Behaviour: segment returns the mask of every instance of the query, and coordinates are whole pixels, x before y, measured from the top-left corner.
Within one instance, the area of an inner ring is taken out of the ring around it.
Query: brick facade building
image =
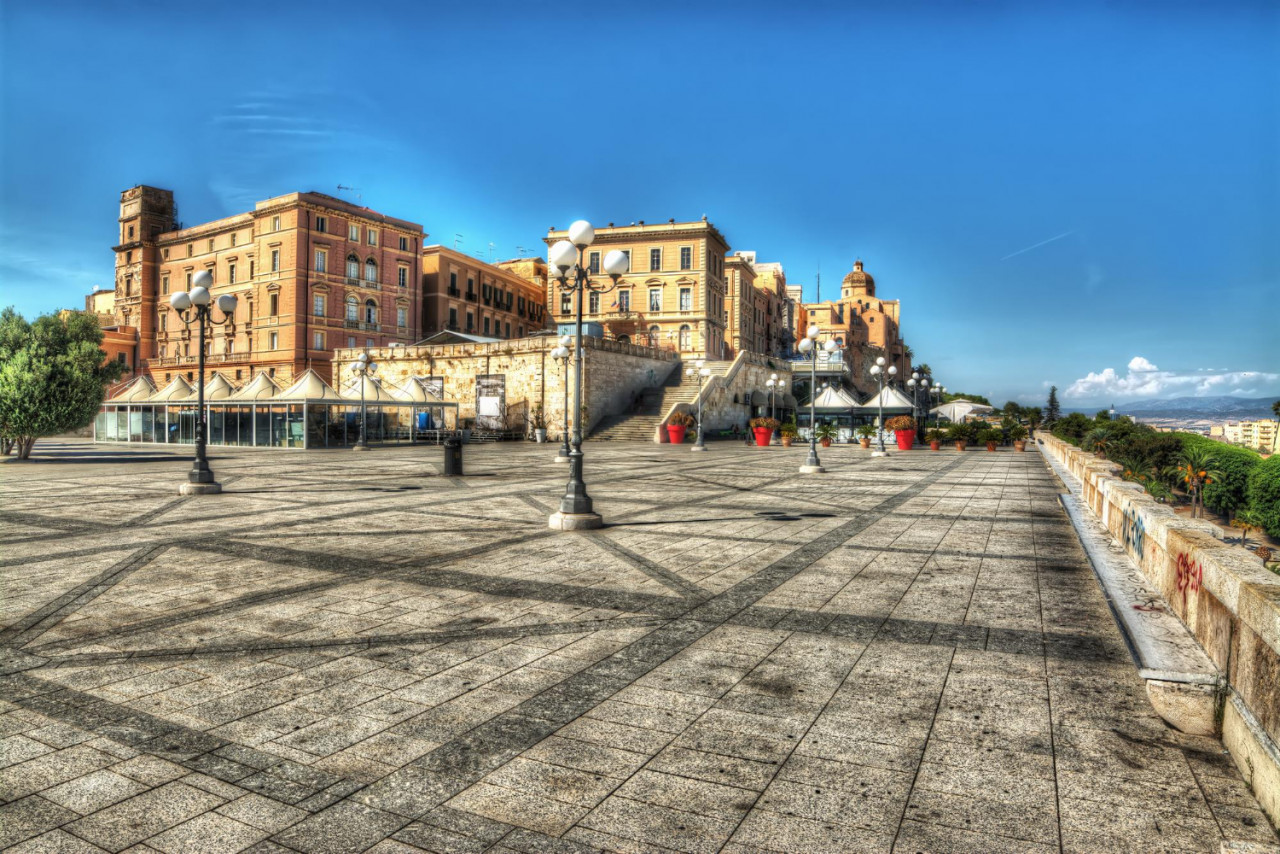
[[[518,259],[493,265],[452,249],[435,245],[424,248],[422,255],[422,337],[443,331],[452,331],[502,339],[521,338],[547,327],[547,313],[545,299],[545,262],[540,259]]]

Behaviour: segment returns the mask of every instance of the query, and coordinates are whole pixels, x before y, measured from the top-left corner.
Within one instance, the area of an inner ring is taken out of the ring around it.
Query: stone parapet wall
[[[1225,677],[1229,690],[1222,709],[1222,738],[1272,821],[1280,822],[1280,680],[1280,577],[1266,570],[1261,560],[1244,549],[1220,541],[1221,531],[1209,522],[1177,516],[1171,508],[1154,500],[1141,486],[1121,479],[1119,467],[1046,433],[1037,436],[1046,450],[1080,481],[1085,502],[1163,598],[1167,608],[1184,623]]]
[[[334,384],[340,388],[350,382],[350,364],[364,351],[378,366],[377,378],[389,389],[400,386],[410,376],[442,378],[445,400],[458,403],[460,419],[475,418],[477,377],[484,375],[501,375],[505,378],[506,430],[524,431],[540,405],[551,437],[560,437],[565,414],[564,367],[549,354],[559,343],[555,336],[543,336],[494,342],[336,350],[334,354]],[[645,387],[661,385],[678,362],[673,352],[609,340],[584,338],[584,403],[590,427],[609,416],[630,410]],[[567,368],[570,401],[573,393],[574,371],[571,360]]]
[[[706,381],[701,394],[704,431],[730,430],[734,425],[745,428],[750,409],[751,392],[767,392],[767,380],[776,373],[783,388],[789,393],[792,387],[792,374],[789,361],[741,350],[723,376],[712,376]],[[655,433],[655,443],[669,441],[664,426],[676,412],[688,412],[697,417],[698,398],[691,403],[676,403],[665,413]]]

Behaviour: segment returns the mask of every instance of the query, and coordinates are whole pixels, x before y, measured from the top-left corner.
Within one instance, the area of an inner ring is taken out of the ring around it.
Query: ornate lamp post
[[[770,403],[770,419],[776,419],[774,403],[774,398],[775,390],[780,393],[781,383],[776,373],[772,373],[766,383],[766,385],[769,389]]]
[[[799,342],[798,349],[811,360],[810,409],[810,440],[809,455],[804,465],[799,468],[800,473],[808,474],[825,472],[817,455],[815,405],[817,393],[816,379],[817,341],[820,331],[818,326],[812,325],[807,328],[806,337]],[[827,353],[834,352],[840,347],[834,339],[828,339],[820,348]]]
[[[548,254],[550,266],[556,271],[555,276],[562,291],[576,293],[574,408],[575,412],[572,445],[569,455],[570,477],[558,511],[550,516],[549,527],[559,530],[572,530],[598,528],[604,524],[601,516],[595,513],[583,479],[583,455],[581,449],[583,434],[581,422],[582,376],[582,361],[583,293],[587,292],[604,293],[616,287],[621,274],[627,270],[629,263],[627,256],[619,250],[612,250],[605,255],[603,267],[612,280],[611,284],[602,286],[590,281],[585,261],[585,250],[594,241],[594,228],[587,222],[579,219],[568,228],[568,240],[559,241],[551,247]]]
[[[367,432],[367,412],[365,394],[365,388],[366,378],[375,374],[377,370],[377,364],[371,361],[367,352],[361,352],[352,366],[353,373],[359,378],[360,392],[360,402],[361,424],[360,435],[358,440],[352,449],[356,451],[368,451],[369,447],[366,440]]]
[[[882,457],[888,455],[883,438],[884,427],[883,414],[883,393],[885,386],[885,380],[886,374],[890,379],[897,374],[897,366],[890,365],[886,370],[884,357],[877,357],[876,362],[870,369],[871,374],[876,377],[879,383],[878,406],[879,412],[877,437],[878,449],[872,452],[872,457]]]
[[[700,452],[706,450],[703,428],[703,415],[702,386],[705,379],[710,376],[711,370],[705,367],[705,360],[700,359],[695,362],[695,366],[685,369],[686,376],[696,376],[698,384],[697,437],[695,444],[691,447],[691,451]]]
[[[570,462],[569,431],[568,363],[572,341],[571,336],[565,335],[559,340],[559,346],[553,349],[550,354],[552,358],[560,361],[563,378],[563,413],[562,446],[554,462]]]
[[[170,304],[188,328],[194,320],[198,325],[198,357],[197,414],[195,429],[195,460],[188,476],[188,482],[180,486],[180,494],[187,495],[221,493],[221,485],[215,481],[206,457],[206,437],[207,429],[204,399],[205,385],[205,345],[207,324],[223,325],[233,320],[238,298],[227,293],[217,298],[216,305],[223,315],[220,321],[212,317],[212,298],[208,289],[213,283],[212,273],[203,270],[193,277],[193,287],[189,292],[181,291],[171,295]]]
[[[912,391],[913,409],[913,417],[922,422],[921,426],[927,425],[927,407],[924,412],[925,417],[921,419],[920,393],[923,392],[927,403],[929,391],[929,380],[920,376],[919,372],[913,372],[906,384]],[[917,441],[923,443],[924,429],[917,429]]]

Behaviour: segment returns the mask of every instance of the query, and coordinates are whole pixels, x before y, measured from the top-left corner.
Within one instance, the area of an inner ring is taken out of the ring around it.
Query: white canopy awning
[[[422,378],[410,376],[398,388],[392,389],[392,393],[397,397],[402,400],[420,403],[433,403],[440,402],[441,398],[437,397],[430,392]]]
[[[148,377],[144,375],[140,375],[132,381],[116,395],[107,402],[112,403],[141,402],[149,399],[156,393],[156,389]]]
[[[228,399],[241,400],[260,400],[274,398],[279,394],[280,388],[265,372],[259,371],[251,381],[230,395]]]
[[[829,410],[847,412],[858,406],[856,399],[841,387],[837,386],[829,386],[821,391],[813,402],[814,410]]]
[[[989,406],[964,399],[958,398],[932,409],[931,413],[954,422],[961,421],[970,414],[983,414],[993,412],[993,408]]]
[[[860,409],[867,413],[874,412],[878,413],[882,409],[886,412],[890,411],[913,412],[915,405],[911,398],[892,386],[886,386],[860,405]]]
[[[308,369],[288,388],[280,392],[277,397],[285,400],[300,401],[345,402],[341,395],[320,377],[314,370]]]
[[[193,387],[181,376],[175,376],[173,380],[150,398],[149,402],[174,401],[186,399],[193,394]]]
[[[346,401],[359,401],[363,399],[365,403],[373,403],[384,402],[395,403],[400,401],[384,388],[378,378],[366,375],[355,377],[342,391],[342,398]],[[363,396],[361,389],[363,384]]]

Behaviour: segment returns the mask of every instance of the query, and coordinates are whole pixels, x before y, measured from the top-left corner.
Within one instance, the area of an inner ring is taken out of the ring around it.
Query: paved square
[[[227,492],[217,496],[178,498],[189,459],[166,449],[41,442],[39,462],[0,465],[4,591],[0,622],[0,845],[15,851],[456,851],[1216,852],[1222,839],[1276,842],[1272,830],[1217,741],[1173,733],[1155,716],[1056,494],[1060,489],[1038,454],[915,451],[880,460],[847,446],[822,452],[828,475],[797,475],[805,451],[715,443],[706,455],[654,444],[587,443],[587,481],[608,528],[569,535],[546,529],[567,474],[550,445],[467,446],[467,477],[442,478],[439,448],[291,452],[215,449],[212,463]]]

